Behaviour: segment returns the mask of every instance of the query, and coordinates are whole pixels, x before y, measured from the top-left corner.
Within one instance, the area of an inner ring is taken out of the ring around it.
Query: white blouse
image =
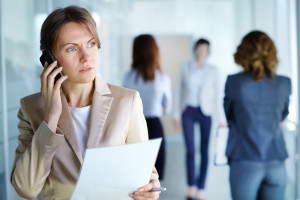
[[[72,117],[75,130],[82,154],[83,158],[86,149],[88,136],[89,129],[88,131],[90,119],[90,112],[91,106],[87,106],[85,107],[78,108],[76,107],[69,107],[69,110]]]
[[[154,81],[144,81],[142,75],[137,75],[137,70],[131,70],[126,74],[123,86],[132,89],[137,90],[140,94],[143,104],[143,108],[144,114],[146,118],[153,117],[159,117],[170,112],[172,107],[172,98],[171,85],[171,81],[168,75],[164,74],[158,70],[155,71],[155,77]]]

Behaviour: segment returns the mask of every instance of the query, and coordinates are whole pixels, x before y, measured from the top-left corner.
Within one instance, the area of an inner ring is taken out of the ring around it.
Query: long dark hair
[[[137,70],[138,74],[138,75],[142,75],[142,76],[145,81],[153,81],[155,78],[155,71],[156,69],[160,70],[160,64],[159,49],[155,40],[153,36],[148,34],[138,35],[134,40],[133,47],[133,57],[132,68]]]

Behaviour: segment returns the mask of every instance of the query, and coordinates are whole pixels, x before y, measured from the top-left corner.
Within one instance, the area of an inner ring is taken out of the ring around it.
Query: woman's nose
[[[80,60],[81,62],[85,62],[89,60],[90,56],[89,52],[88,52],[87,48],[82,48],[80,54]]]

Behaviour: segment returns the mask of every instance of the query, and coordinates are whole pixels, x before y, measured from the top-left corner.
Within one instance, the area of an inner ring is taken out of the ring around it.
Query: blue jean
[[[188,185],[191,186],[195,185],[200,189],[205,189],[205,183],[207,171],[208,161],[208,150],[209,138],[211,126],[211,116],[205,116],[201,111],[200,107],[194,107],[188,106],[185,110],[182,115],[182,123],[185,141],[186,149],[186,163],[187,167]],[[201,159],[200,174],[196,185],[195,173],[195,155],[194,134],[194,124],[199,122],[201,134],[201,148],[200,146]]]
[[[235,200],[283,200],[287,181],[287,177],[286,172],[285,165],[284,161],[255,162],[253,161],[234,161],[230,160],[230,180],[232,199]]]

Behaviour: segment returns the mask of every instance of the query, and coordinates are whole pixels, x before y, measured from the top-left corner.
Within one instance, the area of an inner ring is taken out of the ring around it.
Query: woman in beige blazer
[[[20,120],[18,127],[20,132],[18,146],[15,153],[15,159],[11,174],[11,182],[17,193],[24,198],[31,199],[38,195],[38,199],[70,199],[75,187],[83,161],[84,149],[120,145],[144,141],[148,139],[147,128],[143,113],[141,100],[138,92],[109,84],[97,76],[98,59],[100,44],[96,29],[96,25],[90,14],[86,9],[74,6],[70,6],[63,9],[57,9],[49,15],[43,24],[41,31],[41,50],[51,52],[56,61],[49,65],[45,64],[41,77],[41,92],[21,99],[21,106],[18,116]],[[153,188],[159,187],[158,174],[154,168],[149,184],[139,188],[139,191],[128,195],[134,199],[159,199],[159,192],[148,192]],[[70,110],[87,109],[85,120],[81,115],[77,119]],[[83,118],[83,129],[75,129],[80,123]],[[54,82],[55,76],[61,72],[63,76]],[[58,62],[61,67],[55,69]],[[99,197],[100,200],[106,197]]]

